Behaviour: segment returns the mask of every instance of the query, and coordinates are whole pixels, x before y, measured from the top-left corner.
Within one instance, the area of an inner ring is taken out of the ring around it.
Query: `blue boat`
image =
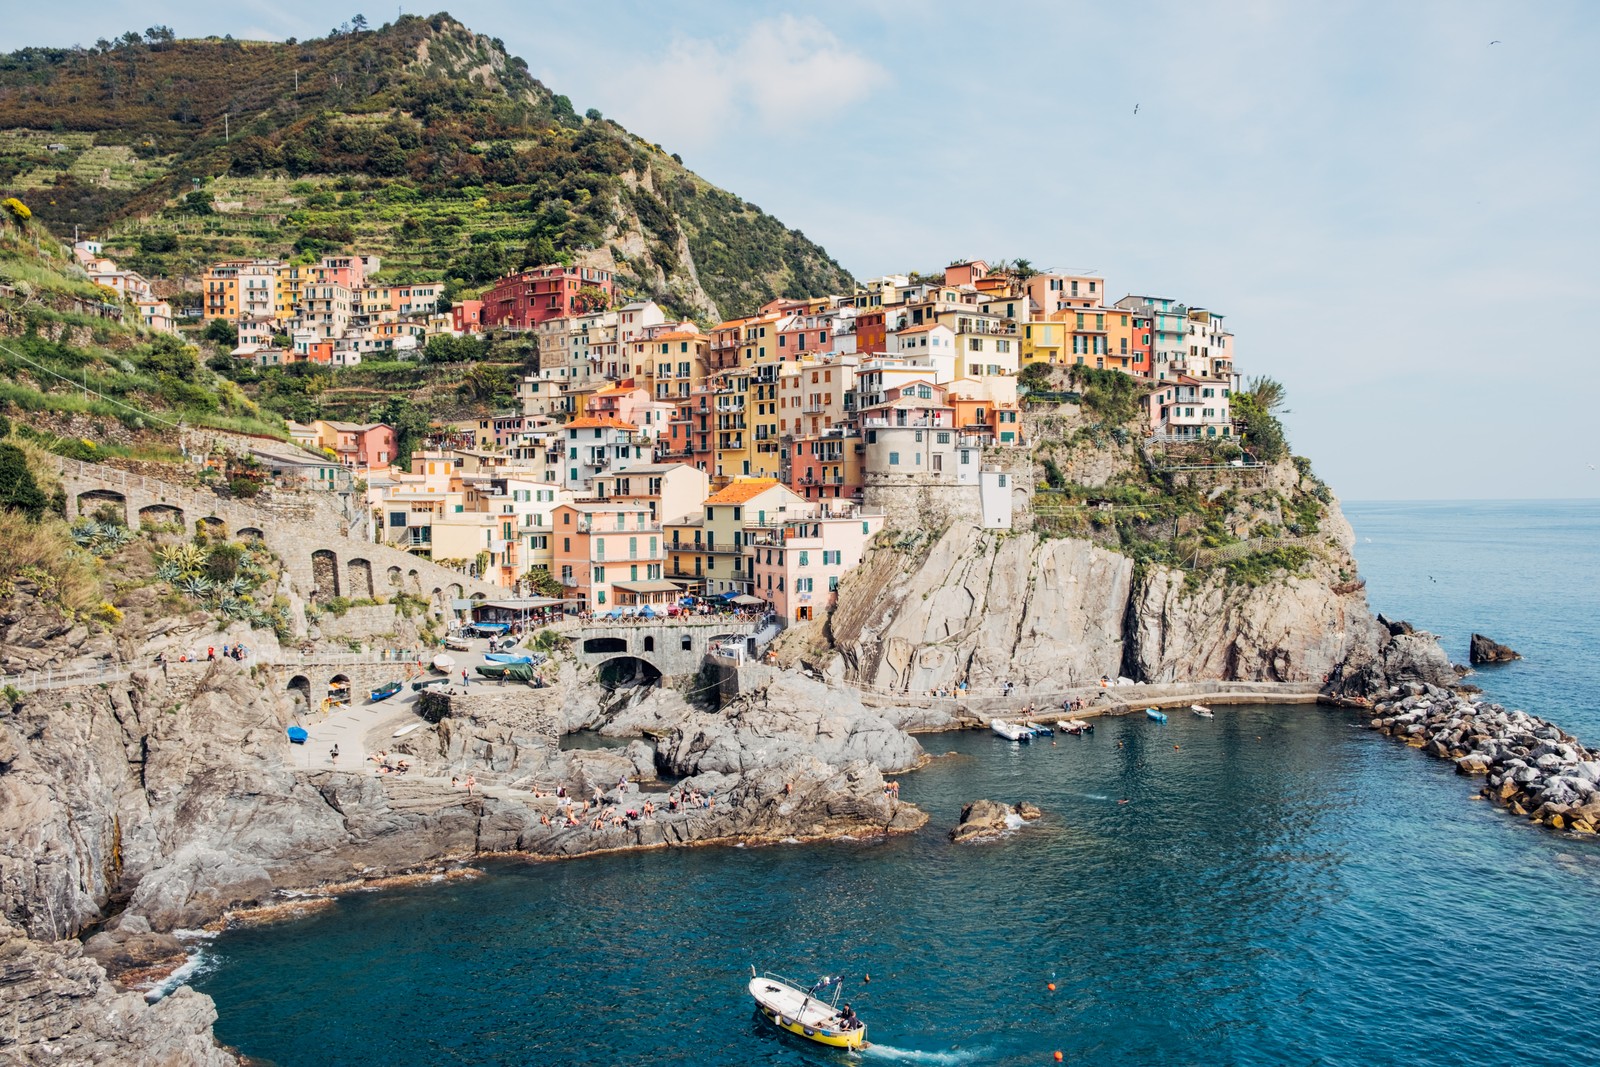
[[[387,699],[402,691],[403,683],[399,681],[393,681],[379,688],[372,690],[369,695],[371,703],[376,703]]]
[[[1169,717],[1164,713],[1152,707],[1144,710],[1148,718],[1158,723],[1163,724],[1167,723]]]
[[[524,663],[531,664],[533,660],[531,655],[524,653],[485,653],[483,658],[488,663],[509,664]]]
[[[305,744],[308,738],[308,731],[304,728],[296,725],[287,728],[287,734],[289,741],[293,744]]]

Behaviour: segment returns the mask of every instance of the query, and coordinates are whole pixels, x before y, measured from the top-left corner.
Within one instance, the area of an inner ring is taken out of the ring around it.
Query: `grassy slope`
[[[283,421],[248,401],[238,387],[198,364],[195,351],[141,331],[135,310],[125,307],[121,322],[95,312],[102,305],[116,307],[116,294],[90,283],[62,245],[37,222],[21,225],[7,215],[0,223],[0,280],[14,291],[0,296],[0,411],[51,450],[92,460],[120,454],[162,459],[173,452],[172,422],[283,436]]]
[[[405,17],[383,30],[287,44],[208,40],[90,50],[26,49],[0,58],[0,112],[14,129],[0,133],[0,187],[20,194],[48,223],[109,228],[109,243],[128,265],[154,275],[190,276],[219,256],[307,253],[357,246],[383,255],[395,279],[448,273],[467,289],[541,251],[586,252],[616,267],[630,288],[702,317],[745,312],[773,295],[812,295],[849,286],[849,275],[805,236],[691,174],[662,149],[607,121],[581,118],[492,39],[477,36],[445,16]],[[214,196],[216,211],[198,214],[181,199],[196,191]]]

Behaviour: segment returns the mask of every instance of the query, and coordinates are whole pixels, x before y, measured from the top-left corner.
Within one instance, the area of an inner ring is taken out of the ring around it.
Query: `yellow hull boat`
[[[750,980],[749,990],[762,1016],[773,1025],[796,1036],[831,1047],[858,1049],[866,1046],[865,1023],[843,1016],[837,1008],[839,983],[837,979],[820,982],[809,990],[777,975],[768,973]],[[831,985],[834,990],[832,1001],[822,999],[816,994]]]

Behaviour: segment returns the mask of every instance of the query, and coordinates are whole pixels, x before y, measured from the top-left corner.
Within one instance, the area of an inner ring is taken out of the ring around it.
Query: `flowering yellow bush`
[[[31,211],[25,204],[15,197],[4,199],[3,206],[18,222],[25,222],[31,218]]]

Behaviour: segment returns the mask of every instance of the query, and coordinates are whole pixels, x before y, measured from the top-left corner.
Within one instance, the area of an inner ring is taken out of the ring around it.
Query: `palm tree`
[[[1279,380],[1266,376],[1259,376],[1249,380],[1246,384],[1245,393],[1253,398],[1262,411],[1273,412],[1282,410],[1286,399],[1286,388]]]

